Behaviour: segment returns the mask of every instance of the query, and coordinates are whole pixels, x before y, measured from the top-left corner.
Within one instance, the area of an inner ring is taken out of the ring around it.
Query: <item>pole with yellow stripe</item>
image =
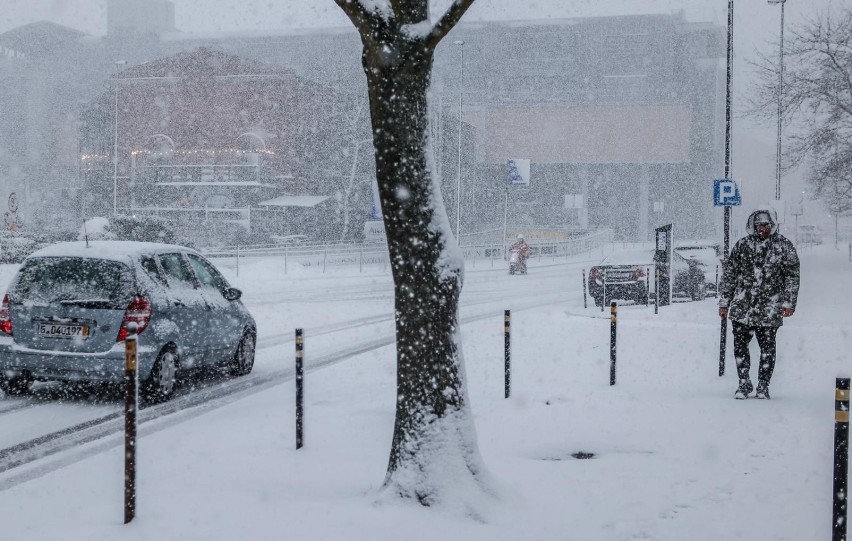
[[[296,392],[296,448],[299,449],[303,446],[303,406],[304,398],[303,357],[303,330],[299,328],[295,330],[296,366],[295,372]]]
[[[616,301],[611,301],[611,318],[610,363],[610,386],[615,385],[616,379],[616,345],[617,323],[617,305]]]
[[[131,322],[127,324],[128,334],[125,340],[125,371],[124,375],[125,387],[125,472],[124,495],[124,523],[127,524],[133,520],[135,516],[137,491],[136,486],[137,415],[138,407],[138,392],[137,323]]]
[[[847,541],[848,489],[849,422],[850,400],[850,378],[836,378],[835,405],[834,473],[833,494],[833,508],[832,541]]]
[[[509,398],[511,386],[511,337],[510,310],[505,310],[504,313],[504,375],[504,398]]]

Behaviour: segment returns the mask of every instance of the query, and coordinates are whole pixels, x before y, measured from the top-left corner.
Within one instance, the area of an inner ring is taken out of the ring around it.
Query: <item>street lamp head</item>
[[[459,45],[463,45],[466,43],[462,40],[457,40],[453,42],[455,43],[453,44]]]
[[[769,5],[776,5],[781,4],[783,5],[786,1],[787,0],[767,0]]]

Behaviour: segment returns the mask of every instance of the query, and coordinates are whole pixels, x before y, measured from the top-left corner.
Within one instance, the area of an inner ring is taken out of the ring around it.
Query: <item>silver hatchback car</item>
[[[0,304],[0,389],[11,395],[27,393],[34,381],[97,382],[121,382],[124,374],[124,343],[131,321],[138,325],[138,368],[143,398],[156,403],[167,400],[173,393],[179,372],[197,368],[224,368],[234,375],[245,375],[253,369],[256,341],[256,323],[240,300],[241,292],[231,286],[210,262],[193,250],[175,245],[119,241],[59,243],[42,249],[26,258]]]

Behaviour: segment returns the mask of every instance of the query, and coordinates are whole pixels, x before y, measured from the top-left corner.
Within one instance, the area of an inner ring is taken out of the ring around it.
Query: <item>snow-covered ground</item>
[[[378,499],[390,447],[395,401],[394,348],[386,346],[306,374],[306,447],[296,451],[293,380],[180,420],[166,418],[140,426],[138,512],[132,524],[123,525],[123,439],[118,435],[0,475],[0,540],[278,540],[595,540],[809,540],[830,539],[834,377],[850,373],[852,266],[845,251],[823,246],[804,249],[799,309],[779,332],[779,356],[770,401],[734,401],[735,377],[729,350],[727,375],[718,378],[719,319],[713,299],[664,307],[624,306],[619,311],[617,385],[609,386],[609,315],[583,306],[579,273],[590,261],[534,261],[528,276],[507,276],[504,269],[469,268],[462,305],[464,352],[481,453],[495,484],[495,498],[477,499],[466,509],[430,508]],[[391,335],[392,283],[382,268],[356,275],[343,268],[322,276],[308,270],[281,275],[273,259],[241,262],[239,278],[227,271],[258,320],[260,347],[255,373],[273,373],[293,364],[292,333],[296,325],[306,328],[306,361],[370,338]],[[512,398],[503,399],[503,308],[513,308]],[[51,414],[61,417],[89,406],[84,404],[56,404]],[[0,434],[22,428],[7,425],[14,417],[0,417]],[[577,460],[571,454],[582,451],[596,454],[594,459]],[[361,326],[339,331],[345,323],[354,321]],[[3,287],[12,270],[2,269]]]

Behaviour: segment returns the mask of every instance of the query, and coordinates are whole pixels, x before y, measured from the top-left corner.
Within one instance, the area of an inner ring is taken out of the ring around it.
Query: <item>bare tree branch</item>
[[[459,22],[461,18],[474,2],[474,0],[454,0],[442,17],[437,22],[430,33],[426,38],[426,45],[431,48],[434,49],[438,44],[455,25]]]
[[[349,18],[355,27],[362,35],[370,26],[375,15],[369,12],[360,0],[334,0],[335,2]]]
[[[747,115],[765,119],[774,119],[778,111],[779,95],[781,99],[781,112],[788,141],[784,167],[788,169],[807,160],[809,169],[807,177],[814,197],[818,197],[835,213],[852,213],[852,106],[852,7],[844,7],[839,12],[823,13],[791,30],[792,37],[784,47],[784,87],[779,89],[779,60],[762,55],[752,64],[756,69],[758,81]]]

